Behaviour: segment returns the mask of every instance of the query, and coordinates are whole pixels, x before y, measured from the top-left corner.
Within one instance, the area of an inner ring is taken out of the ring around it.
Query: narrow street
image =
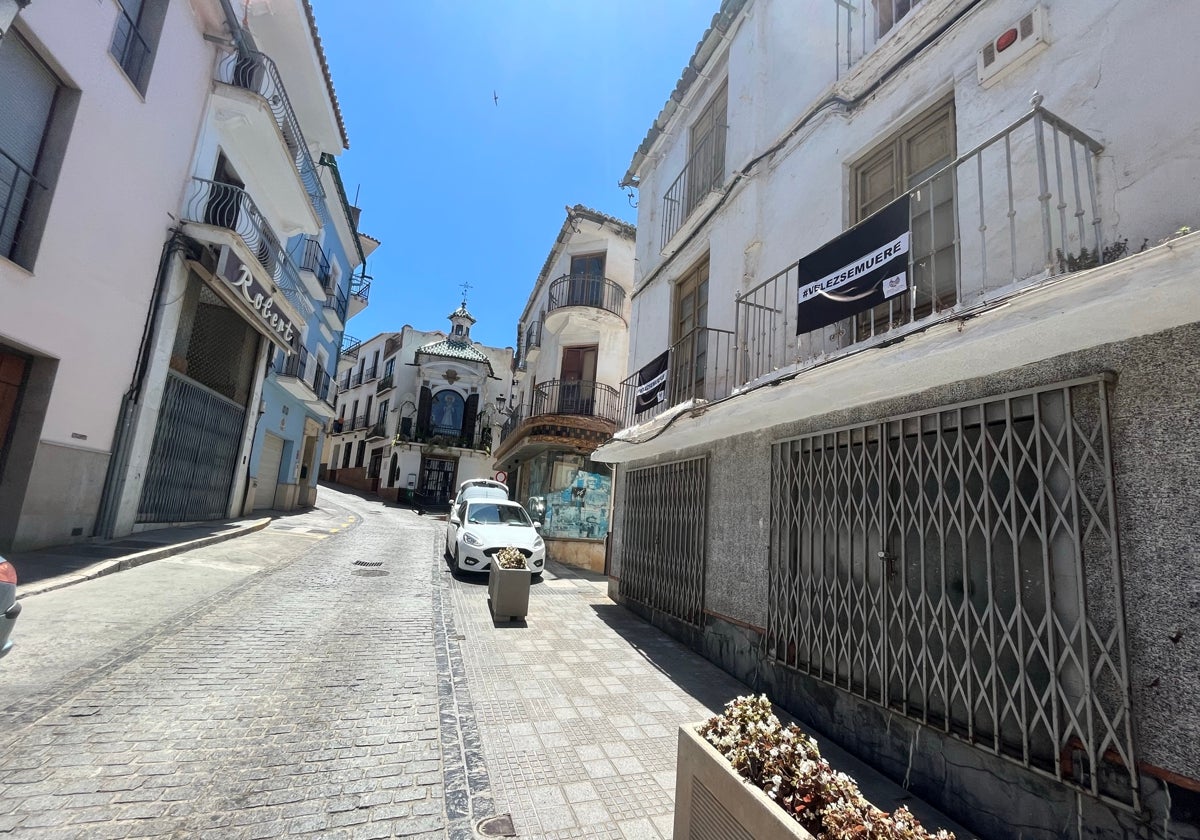
[[[601,578],[554,566],[533,589],[527,622],[494,625],[487,608],[486,579],[453,578],[442,557],[443,522],[323,487],[318,511],[278,519],[263,531],[131,570],[26,599],[15,650],[3,664],[5,776],[0,780],[0,835],[19,837],[471,837],[480,818],[510,813],[518,837],[670,837],[676,725],[702,717],[743,688],[607,599]]]

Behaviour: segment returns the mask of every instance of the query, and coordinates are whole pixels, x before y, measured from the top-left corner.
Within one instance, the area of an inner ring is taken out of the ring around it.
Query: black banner
[[[639,370],[636,388],[635,405],[635,413],[642,413],[666,401],[666,384],[667,380],[669,351],[665,351]]]
[[[827,326],[871,308],[908,289],[907,267],[910,242],[909,195],[904,195],[800,261],[798,265],[798,299],[797,334],[803,334]]]

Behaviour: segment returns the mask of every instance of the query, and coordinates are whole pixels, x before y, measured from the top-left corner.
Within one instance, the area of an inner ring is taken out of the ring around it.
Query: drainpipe
[[[256,46],[251,35],[240,23],[230,0],[219,0],[233,39],[238,48],[239,53],[245,54],[256,50]]]
[[[97,537],[110,538],[114,535],[120,500],[123,494],[128,470],[137,413],[150,360],[154,347],[153,337],[158,333],[162,303],[169,277],[172,258],[186,250],[188,241],[179,228],[174,228],[163,247],[158,268],[150,307],[147,313],[137,359],[129,388],[123,396],[93,535]]]

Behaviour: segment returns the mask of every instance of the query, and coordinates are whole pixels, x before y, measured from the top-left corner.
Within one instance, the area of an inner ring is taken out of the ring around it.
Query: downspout
[[[92,536],[107,538],[113,537],[120,500],[124,492],[137,411],[154,347],[153,337],[158,333],[162,303],[170,272],[171,259],[177,254],[186,251],[189,241],[178,228],[173,228],[163,247],[156,275],[151,304],[147,314],[137,358],[129,388],[123,396],[96,521]]]
[[[230,0],[220,0],[228,28],[239,52],[244,55],[257,50],[252,37],[239,21]]]

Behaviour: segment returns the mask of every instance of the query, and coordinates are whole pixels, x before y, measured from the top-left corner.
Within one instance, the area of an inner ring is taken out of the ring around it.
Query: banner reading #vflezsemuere
[[[905,195],[804,258],[798,263],[798,300],[797,335],[813,331],[872,308],[908,289],[908,257],[910,246],[909,196]]]
[[[666,386],[668,367],[669,350],[664,352],[639,370],[635,396],[635,413],[642,413],[666,401]]]

